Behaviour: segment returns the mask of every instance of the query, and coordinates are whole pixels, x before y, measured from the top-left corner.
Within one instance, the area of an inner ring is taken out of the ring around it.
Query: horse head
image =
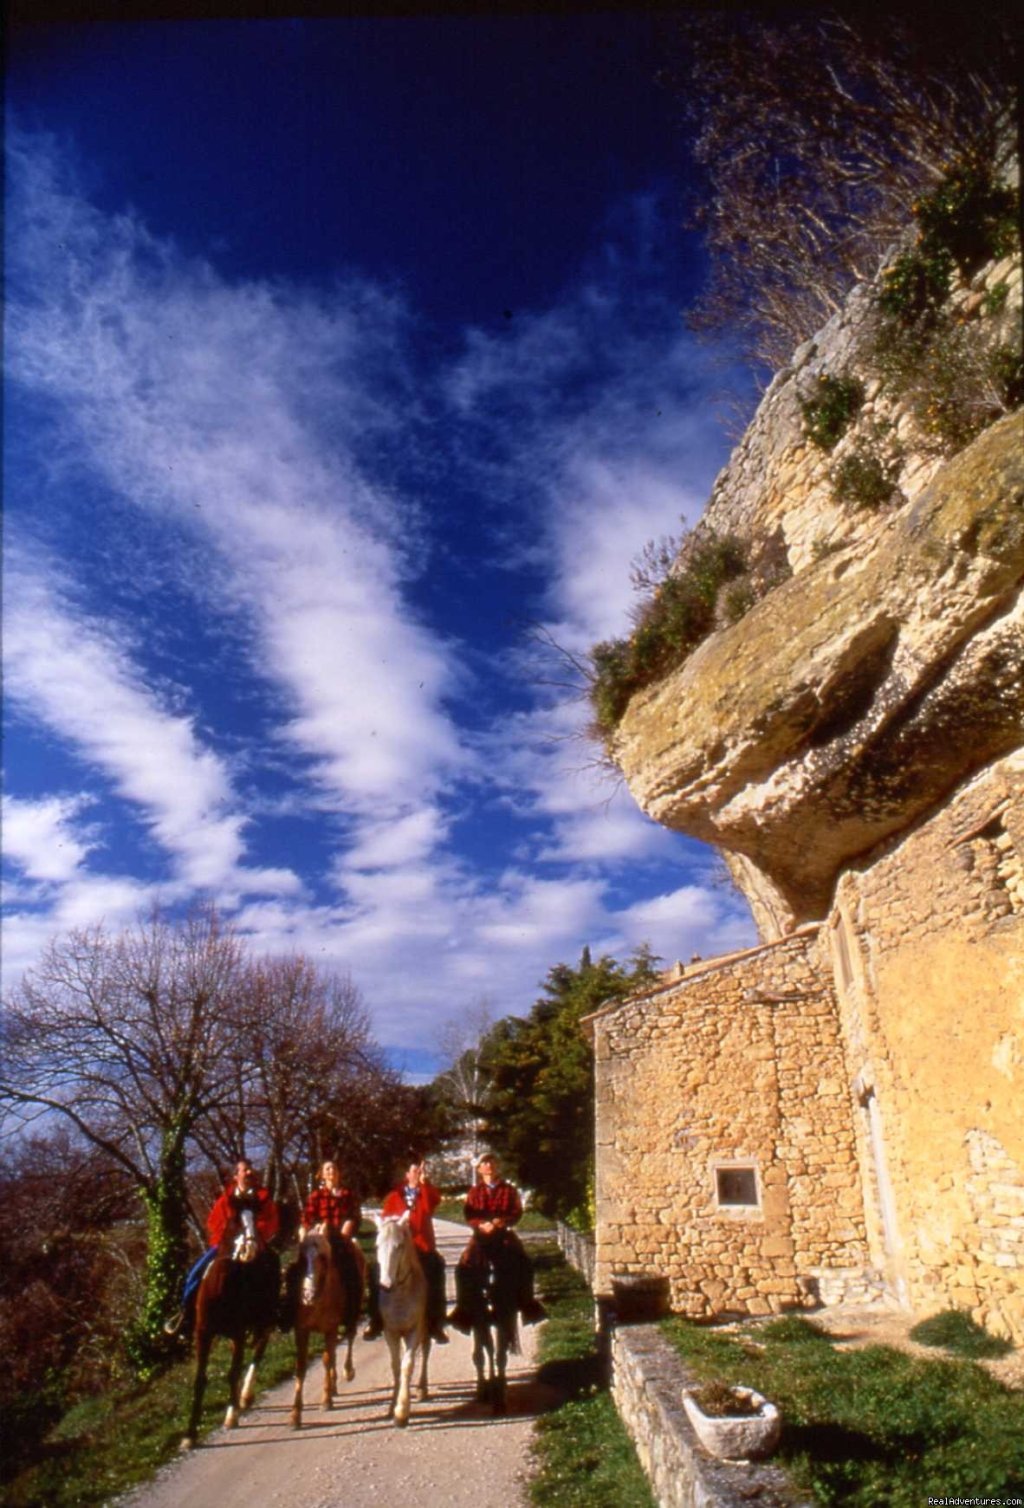
[[[312,1230],[304,1238],[299,1249],[299,1263],[302,1276],[300,1293],[302,1303],[308,1306],[312,1305],[322,1290],[326,1274],[332,1260],[329,1239],[321,1231]]]
[[[259,1252],[260,1245],[253,1210],[245,1208],[240,1211],[238,1216],[240,1227],[232,1246],[231,1255],[233,1260],[247,1264],[255,1260]]]
[[[380,1287],[384,1289],[390,1289],[398,1285],[406,1274],[413,1259],[414,1246],[409,1226],[409,1211],[407,1210],[400,1216],[374,1216],[378,1231],[376,1245]]]

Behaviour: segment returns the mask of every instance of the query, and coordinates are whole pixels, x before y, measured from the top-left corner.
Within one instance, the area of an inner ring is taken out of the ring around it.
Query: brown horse
[[[259,1241],[252,1213],[245,1209],[225,1232],[216,1256],[204,1274],[197,1296],[195,1328],[196,1363],[190,1420],[182,1448],[189,1449],[196,1444],[206,1383],[209,1357],[214,1338],[221,1335],[230,1341],[232,1352],[228,1377],[230,1398],[225,1418],[225,1428],[237,1427],[240,1410],[250,1408],[253,1402],[255,1369],[262,1357],[277,1318],[280,1271],[279,1257]],[[246,1335],[254,1336],[252,1358],[243,1389],[241,1379]]]
[[[344,1370],[347,1381],[355,1377],[352,1351],[362,1299],[365,1264],[362,1254],[354,1243],[344,1242],[341,1261],[353,1264],[347,1272],[342,1270],[332,1242],[325,1233],[309,1232],[301,1243],[297,1265],[299,1282],[295,1312],[296,1371],[291,1423],[294,1429],[302,1425],[303,1395],[311,1333],[321,1333],[324,1342],[322,1407],[331,1410],[337,1387],[336,1351],[340,1332],[346,1344]]]

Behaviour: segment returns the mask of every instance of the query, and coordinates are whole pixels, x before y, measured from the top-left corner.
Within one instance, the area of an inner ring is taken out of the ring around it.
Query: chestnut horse
[[[358,1247],[346,1241],[343,1259],[351,1262],[358,1276],[358,1285],[341,1270],[330,1238],[321,1232],[309,1232],[301,1243],[298,1256],[299,1282],[294,1323],[296,1351],[295,1387],[291,1420],[294,1429],[302,1425],[303,1393],[311,1334],[320,1333],[324,1339],[322,1407],[332,1409],[337,1385],[336,1355],[339,1332],[346,1343],[344,1370],[346,1379],[351,1381],[355,1374],[352,1350],[361,1303],[365,1264]]]
[[[228,1379],[230,1399],[224,1422],[229,1429],[237,1426],[240,1410],[252,1407],[255,1372],[276,1323],[280,1282],[280,1258],[259,1240],[252,1211],[244,1210],[229,1225],[199,1287],[196,1304],[195,1335],[196,1366],[190,1418],[183,1449],[194,1447],[198,1434],[210,1352],[216,1336],[229,1339],[232,1350]],[[246,1335],[253,1334],[253,1352],[244,1387],[240,1387]]]

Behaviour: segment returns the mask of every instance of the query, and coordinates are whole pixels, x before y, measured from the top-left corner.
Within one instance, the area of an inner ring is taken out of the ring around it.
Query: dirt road
[[[410,1424],[401,1430],[383,1418],[390,1391],[390,1368],[385,1341],[355,1343],[355,1380],[340,1379],[340,1401],[331,1414],[320,1409],[320,1365],[311,1368],[306,1381],[304,1427],[297,1433],[288,1425],[293,1383],[285,1383],[263,1394],[237,1430],[215,1432],[199,1449],[164,1468],[152,1484],[122,1500],[123,1508],[246,1508],[286,1505],[290,1508],[390,1508],[395,1502],[426,1503],[442,1508],[516,1508],[527,1501],[525,1485],[534,1419],[555,1400],[552,1392],[534,1379],[535,1329],[523,1329],[523,1355],[509,1359],[508,1415],[496,1419],[476,1401],[470,1341],[452,1330],[449,1346],[431,1348],[429,1400],[414,1399]],[[447,1260],[451,1291],[453,1267],[466,1238],[465,1226],[436,1221],[439,1248]]]

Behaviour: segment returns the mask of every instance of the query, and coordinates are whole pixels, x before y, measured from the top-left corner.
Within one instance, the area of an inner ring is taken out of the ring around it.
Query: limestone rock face
[[[655,820],[724,848],[766,938],[826,914],[838,874],[933,808],[969,775],[1024,742],[1024,420],[1018,412],[996,423],[950,461],[932,468],[901,509],[872,516],[820,559],[805,551],[796,574],[760,601],[737,624],[713,634],[674,674],[633,698],[614,738],[613,753],[641,807]]]

